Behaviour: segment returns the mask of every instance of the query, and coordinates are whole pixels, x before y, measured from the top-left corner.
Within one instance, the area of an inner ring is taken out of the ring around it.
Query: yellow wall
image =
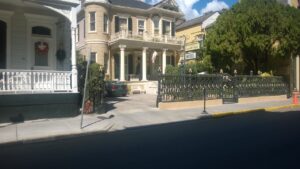
[[[176,31],[176,37],[181,37],[185,36],[186,38],[186,51],[190,51],[190,49],[195,48],[199,43],[197,37],[201,34],[205,34],[201,27],[201,24],[197,24],[197,25],[179,30]]]
[[[292,6],[294,7],[298,7],[299,5],[298,0],[291,0]]]

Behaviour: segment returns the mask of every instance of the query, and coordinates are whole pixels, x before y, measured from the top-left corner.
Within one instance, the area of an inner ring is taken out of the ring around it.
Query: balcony
[[[137,32],[133,32],[125,30],[123,30],[119,32],[111,35],[110,42],[110,44],[113,44],[117,42],[118,41],[122,40],[139,41],[154,43],[159,43],[163,44],[174,45],[179,46],[184,45],[184,41],[182,38],[174,37],[166,35],[156,35],[150,34],[146,32],[139,33]]]
[[[69,71],[53,71],[45,70],[47,71],[41,70],[16,70],[4,69],[0,71],[0,94],[6,94],[29,93],[43,93],[66,92],[72,92],[71,77],[72,73]]]

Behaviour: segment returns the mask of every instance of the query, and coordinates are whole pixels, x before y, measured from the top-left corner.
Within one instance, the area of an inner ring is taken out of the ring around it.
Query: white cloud
[[[201,0],[176,0],[176,1],[179,6],[181,10],[184,14],[186,19],[191,19],[199,16],[202,15],[207,12],[212,11],[219,11],[223,9],[228,9],[229,7],[224,1],[214,0],[213,0],[207,4],[204,8],[200,10],[200,12],[196,9],[193,8],[193,7],[196,3],[200,1]],[[143,0],[143,1],[153,5],[161,1],[162,0]]]
[[[186,19],[191,19],[195,17],[199,16],[199,12],[197,10],[193,9],[193,5],[197,3],[200,0],[176,0],[177,2],[177,3],[182,11],[185,15]]]
[[[206,7],[200,10],[200,15],[204,15],[202,14],[212,11],[219,11],[223,9],[228,9],[229,7],[225,2],[217,0],[214,0],[210,2],[206,5]]]

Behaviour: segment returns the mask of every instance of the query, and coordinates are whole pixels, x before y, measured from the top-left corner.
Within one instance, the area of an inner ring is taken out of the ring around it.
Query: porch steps
[[[131,82],[127,83],[128,89],[128,94],[155,94],[153,95],[157,94],[157,90],[158,82],[156,81],[148,81],[146,82]]]

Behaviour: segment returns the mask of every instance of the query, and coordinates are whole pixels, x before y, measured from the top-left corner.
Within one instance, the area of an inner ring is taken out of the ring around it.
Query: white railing
[[[39,92],[72,92],[71,81],[71,71],[59,71],[37,70],[20,70],[0,69],[0,92],[2,93],[6,92],[10,93],[25,92],[30,92],[34,93]]]
[[[146,32],[140,32],[142,33],[127,31],[128,30],[123,30],[121,31],[111,35],[110,41],[113,42],[117,41],[121,39],[134,40],[138,40],[152,42],[165,43],[177,45],[182,45],[184,44],[184,40],[181,38],[165,35],[156,35],[150,34]]]

